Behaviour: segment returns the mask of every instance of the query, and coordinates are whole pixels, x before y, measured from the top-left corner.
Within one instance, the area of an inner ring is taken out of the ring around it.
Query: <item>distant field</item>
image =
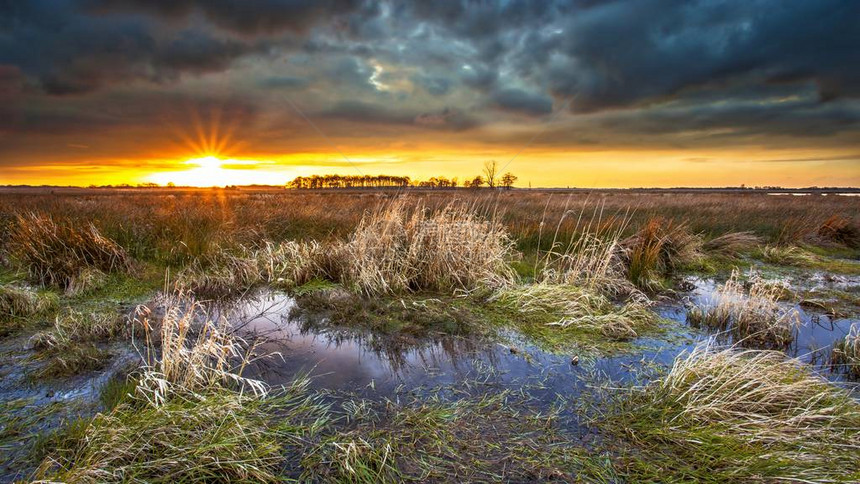
[[[402,195],[411,203],[421,202],[433,210],[455,200],[499,216],[523,251],[551,243],[550,230],[565,239],[587,220],[600,220],[600,224],[626,224],[625,232],[632,233],[648,219],[663,218],[686,224],[688,229],[709,238],[730,232],[751,231],[773,243],[794,243],[814,235],[819,226],[833,216],[860,223],[860,197],[816,194],[805,196],[775,196],[763,191],[640,191],[608,190],[563,191],[513,190],[509,191],[471,190],[333,190],[301,191],[270,188],[232,190],[216,189],[75,189],[65,188],[0,188],[0,224],[9,223],[12,212],[39,211],[81,222],[93,222],[102,231],[139,257],[162,259],[170,246],[183,242],[192,256],[213,243],[253,243],[261,241],[337,237],[347,234],[356,226],[364,213]]]

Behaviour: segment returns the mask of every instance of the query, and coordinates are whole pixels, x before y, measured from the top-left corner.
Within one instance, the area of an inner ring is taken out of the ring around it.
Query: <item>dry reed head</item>
[[[8,249],[13,259],[24,268],[32,279],[42,284],[67,288],[87,269],[94,269],[104,272],[127,271],[131,269],[131,260],[122,247],[102,235],[92,223],[76,226],[70,220],[58,221],[49,216],[33,213],[18,216],[9,236]]]
[[[461,204],[452,203],[437,211],[431,211],[420,205],[408,207],[403,199],[397,199],[392,203],[365,216],[349,240],[338,253],[343,279],[367,294],[376,294],[425,289],[447,291],[454,289],[471,290],[483,286],[498,287],[513,282],[514,274],[508,263],[513,254],[512,242],[499,222],[481,217]]]
[[[157,322],[152,319],[150,310],[144,306],[138,309],[134,324],[144,329],[146,345],[145,365],[136,391],[151,404],[158,406],[166,402],[174,393],[193,394],[215,387],[237,387],[242,391],[247,390],[258,396],[265,396],[269,390],[263,382],[242,377],[241,373],[248,361],[249,350],[243,350],[243,342],[229,331],[229,323],[223,319],[217,324],[209,320],[197,302],[181,294],[167,299],[163,317]]]

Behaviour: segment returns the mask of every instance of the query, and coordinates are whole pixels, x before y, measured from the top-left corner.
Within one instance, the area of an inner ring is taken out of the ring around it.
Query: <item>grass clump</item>
[[[47,362],[33,373],[32,377],[40,379],[64,378],[103,368],[110,357],[110,353],[97,346],[96,342],[112,338],[121,333],[125,327],[123,320],[116,314],[94,312],[86,313],[74,310],[69,310],[55,317],[53,328],[35,333],[28,341],[37,352],[33,358]]]
[[[212,388],[192,394],[177,395],[157,407],[133,398],[121,402],[110,412],[97,414],[86,426],[82,435],[58,443],[36,474],[37,478],[66,482],[96,483],[107,482],[138,482],[161,483],[184,482],[239,482],[243,483],[282,482],[277,473],[283,464],[285,448],[292,439],[302,439],[301,422],[316,409],[315,402],[306,399],[302,385],[293,385],[279,395],[263,399],[222,389]]]
[[[730,257],[737,257],[752,250],[761,245],[764,241],[762,238],[750,231],[742,232],[730,232],[711,239],[703,243],[702,249],[708,252]]]
[[[727,349],[721,350],[708,345],[701,345],[690,353],[677,358],[670,372],[662,379],[640,389],[636,389],[611,412],[603,416],[600,425],[607,432],[623,439],[632,447],[622,451],[615,467],[631,479],[645,481],[767,482],[776,481],[827,482],[856,482],[860,477],[860,439],[860,404],[846,392],[812,373],[796,361],[786,359],[781,352]]]
[[[247,291],[263,281],[257,258],[245,248],[238,255],[221,248],[217,248],[200,257],[196,258],[178,274],[176,282],[178,286],[193,292],[196,296],[206,298],[221,298]]]
[[[45,312],[55,307],[57,303],[56,297],[52,294],[40,293],[29,288],[10,284],[2,284],[0,288],[0,337],[6,336],[20,329],[28,319]]]
[[[802,249],[796,246],[788,246],[772,245],[761,248],[758,255],[765,262],[777,265],[790,266],[808,266],[814,263],[815,259],[809,254]]]
[[[626,263],[628,279],[641,289],[656,290],[665,287],[665,279],[681,268],[694,262],[701,257],[701,238],[689,232],[686,225],[677,223],[669,219],[652,218],[635,234],[620,242],[622,260]]]
[[[544,315],[551,318],[550,322],[539,323],[546,326],[536,333],[551,331],[562,333],[580,334],[584,331],[596,333],[612,340],[625,341],[636,337],[644,330],[656,327],[656,316],[648,309],[649,303],[645,297],[633,297],[620,307],[605,296],[576,286],[558,285],[541,283],[507,289],[497,294],[494,298],[503,305],[515,309],[521,313]],[[520,322],[530,325],[526,320]]]
[[[860,228],[850,219],[844,216],[834,214],[822,223],[816,231],[817,236],[825,240],[845,245],[846,247],[856,248],[860,247]]]
[[[180,297],[171,297],[160,321],[156,321],[148,310],[141,309],[136,322],[144,330],[147,347],[144,364],[134,385],[123,385],[107,396],[106,413],[100,413],[67,438],[58,438],[35,474],[36,479],[71,482],[282,482],[278,474],[284,462],[287,447],[304,439],[325,422],[324,407],[306,395],[307,380],[301,380],[275,394],[261,382],[241,377],[241,370],[250,360],[239,350],[241,342],[230,336],[224,327],[199,318],[199,305]]]
[[[67,220],[58,220],[50,216],[33,213],[18,216],[9,236],[8,249],[11,256],[28,274],[36,282],[65,289],[82,285],[81,278],[92,279],[84,273],[88,270],[96,270],[106,273],[128,271],[131,267],[131,260],[122,247],[103,235],[92,223],[79,226]]]
[[[709,306],[691,308],[687,314],[687,319],[690,324],[697,327],[706,327],[723,331],[728,330],[738,344],[756,347],[783,347],[793,341],[795,330],[800,324],[799,313],[794,309],[783,308],[778,302],[784,291],[784,287],[759,278],[752,278],[747,292],[737,271],[733,271],[731,277],[720,287],[716,290]]]
[[[418,290],[434,290],[449,293],[453,290],[471,290],[481,287],[498,287],[512,282],[515,275],[508,263],[513,254],[513,244],[503,226],[494,220],[484,219],[463,205],[452,203],[439,210],[433,211],[419,205],[409,208],[401,198],[364,217],[346,244],[341,247],[337,256],[344,284],[353,286],[366,295],[388,294]]]
[[[834,343],[831,355],[832,364],[846,373],[852,378],[856,379],[860,379],[860,324],[854,323],[851,326],[847,335]]]

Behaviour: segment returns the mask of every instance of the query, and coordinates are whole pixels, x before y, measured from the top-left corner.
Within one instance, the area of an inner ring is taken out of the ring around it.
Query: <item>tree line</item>
[[[475,189],[485,187],[511,189],[518,178],[510,172],[500,175],[497,163],[493,160],[484,164],[483,174],[466,180],[461,184],[457,178],[449,178],[442,176],[435,176],[426,180],[416,181],[407,176],[377,175],[341,175],[337,174],[300,176],[287,183],[287,188],[300,189],[353,188],[404,188],[408,187],[429,188],[455,188],[459,186]]]

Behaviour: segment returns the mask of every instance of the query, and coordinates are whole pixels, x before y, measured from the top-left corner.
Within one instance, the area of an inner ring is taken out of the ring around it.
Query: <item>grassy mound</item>
[[[729,349],[720,350],[704,345],[677,359],[666,378],[637,390],[599,422],[604,431],[631,443],[615,466],[632,480],[669,482],[686,481],[722,482],[800,481],[807,482],[856,482],[860,476],[860,404],[845,391],[824,380],[779,352]]]

